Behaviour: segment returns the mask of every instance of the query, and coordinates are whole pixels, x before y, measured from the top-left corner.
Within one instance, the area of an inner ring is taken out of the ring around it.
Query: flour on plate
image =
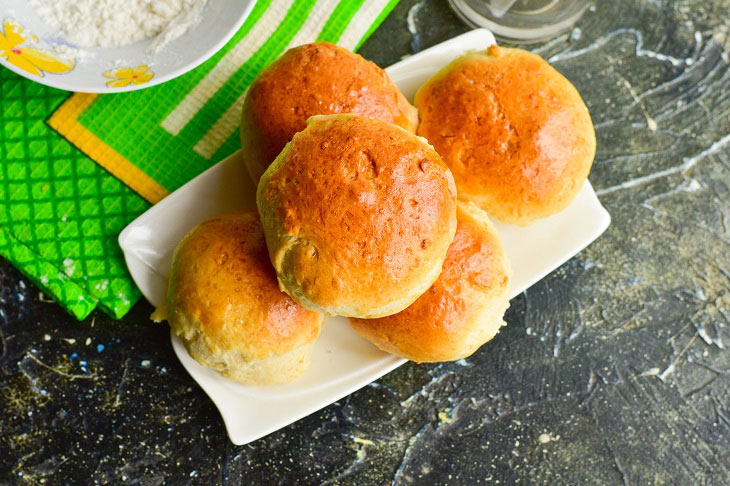
[[[202,10],[207,0],[29,0],[31,4],[41,18],[50,25],[59,29],[67,40],[81,47],[118,47],[151,38],[155,39],[148,49],[149,54],[156,52],[169,42],[178,37],[199,21]]]

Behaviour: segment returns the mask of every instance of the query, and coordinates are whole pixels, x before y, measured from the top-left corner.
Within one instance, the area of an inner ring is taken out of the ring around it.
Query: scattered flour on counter
[[[155,38],[148,50],[149,54],[156,52],[169,42],[178,37],[199,21],[206,0],[30,0],[31,5],[45,22],[59,29],[68,41],[83,47],[116,47],[130,44],[146,39]]]
[[[538,442],[541,444],[546,444],[552,441],[556,441],[560,439],[560,435],[554,436],[549,433],[542,433],[538,438]]]

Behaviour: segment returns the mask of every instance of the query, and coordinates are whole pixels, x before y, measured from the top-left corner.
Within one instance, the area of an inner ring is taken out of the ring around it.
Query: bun
[[[312,345],[323,325],[323,316],[303,308],[278,289],[274,270],[270,264],[258,215],[254,209],[225,215],[203,222],[187,234],[177,247],[173,260],[169,281],[167,304],[152,314],[156,321],[167,319],[173,332],[182,339],[191,356],[199,362],[236,381],[256,385],[284,383],[296,378],[309,367],[309,357]]]
[[[421,118],[418,134],[427,138],[442,157],[454,175],[460,199],[472,201],[499,220],[523,225],[558,212],[568,206],[580,190],[590,170],[596,147],[595,133],[588,110],[573,85],[540,57],[520,49],[504,48],[493,45],[485,53],[472,53],[457,59],[422,86],[416,94],[415,102]]]
[[[456,191],[451,174],[439,156],[425,140],[394,125],[356,115],[313,116],[308,122],[307,128],[296,135],[262,177],[257,192],[257,201],[272,263],[277,272],[280,287],[304,307],[327,314],[360,317],[376,317],[396,313],[409,305],[436,280],[456,229]]]
[[[406,100],[384,70],[354,53],[331,44],[320,42],[290,49],[262,72],[249,88],[244,101],[241,128],[243,157],[254,183],[258,183],[259,178],[294,135],[305,128],[309,116],[324,114],[353,113],[392,123],[415,133],[418,121],[417,111]]]
[[[486,214],[473,204],[459,201],[457,209],[458,226],[455,237],[450,247],[439,279],[409,307],[397,314],[377,319],[349,319],[350,323],[357,333],[383,350],[417,362],[431,362],[457,360],[470,355],[486,342],[493,338],[504,324],[503,315],[509,304],[509,281],[511,277],[510,266],[497,235]]]

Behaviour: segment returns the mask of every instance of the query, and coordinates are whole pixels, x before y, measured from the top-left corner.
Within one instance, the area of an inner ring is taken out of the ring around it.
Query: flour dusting
[[[148,53],[155,53],[165,45],[186,32],[191,27],[199,22],[202,10],[207,0],[107,0],[30,0],[31,5],[45,22],[59,29],[68,41],[82,47],[118,47],[153,38],[154,40],[148,49]]]

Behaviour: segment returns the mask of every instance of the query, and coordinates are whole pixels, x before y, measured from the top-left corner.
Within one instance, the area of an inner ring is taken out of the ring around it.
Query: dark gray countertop
[[[494,340],[461,364],[423,365],[408,364],[350,396],[253,444],[237,447],[228,441],[217,409],[174,358],[166,327],[149,323],[150,306],[142,301],[119,323],[98,313],[79,325],[3,261],[0,270],[0,483],[51,483],[210,484],[231,482],[249,484],[473,484],[489,481],[499,484],[727,484],[730,480],[730,100],[730,1],[600,1],[569,34],[533,47],[575,83],[590,108],[597,130],[599,149],[590,178],[614,222],[598,241],[512,302],[506,318],[508,325]],[[360,52],[384,66],[466,30],[441,0],[403,0]]]

